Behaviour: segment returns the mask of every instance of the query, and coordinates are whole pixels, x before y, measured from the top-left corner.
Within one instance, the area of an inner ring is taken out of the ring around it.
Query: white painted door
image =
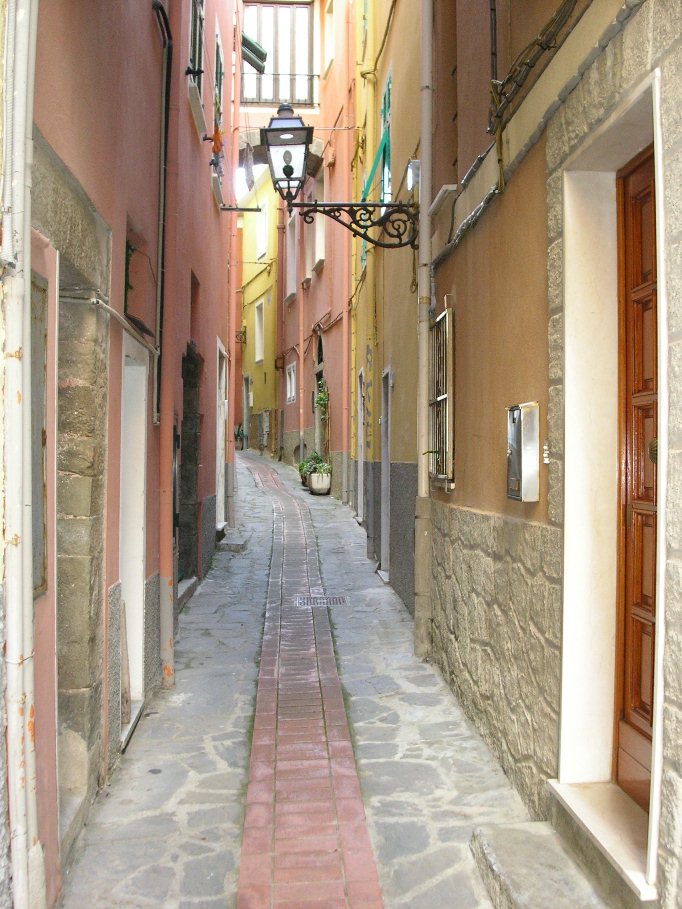
[[[148,352],[128,335],[124,335],[123,353],[124,357],[121,408],[120,509],[119,567],[122,591],[122,607],[125,611],[126,638],[131,701],[134,708],[144,700],[144,588],[145,542],[146,450],[148,370]]]
[[[226,431],[228,410],[227,391],[227,357],[224,350],[219,347],[218,352],[216,423],[216,524],[223,524],[226,520],[225,474],[226,470]]]

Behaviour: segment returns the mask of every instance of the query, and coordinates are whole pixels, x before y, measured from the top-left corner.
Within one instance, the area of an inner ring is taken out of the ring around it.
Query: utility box
[[[507,497],[513,499],[526,502],[535,502],[539,500],[539,405],[537,401],[513,405],[507,408]]]

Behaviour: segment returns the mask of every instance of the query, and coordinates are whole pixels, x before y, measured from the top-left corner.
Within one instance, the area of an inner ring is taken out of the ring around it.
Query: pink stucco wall
[[[156,315],[162,72],[162,41],[152,3],[75,3],[70,0],[42,0],[39,12],[34,123],[69,175],[79,186],[110,231],[110,286],[97,288],[120,314],[124,311],[126,238],[139,247],[131,262],[129,312],[154,331]],[[165,297],[160,426],[152,420],[153,383],[151,357],[147,438],[145,579],[160,571],[162,585],[172,589],[174,565],[172,478],[173,427],[180,427],[183,408],[182,357],[191,338],[204,359],[200,399],[202,429],[198,476],[199,500],[216,494],[216,395],[218,339],[228,349],[229,252],[235,217],[220,211],[213,197],[209,164],[212,146],[198,134],[189,106],[185,68],[189,58],[190,0],[167,3],[173,40],[173,76],[170,103],[165,238]],[[42,707],[38,723],[41,754],[41,829],[47,854],[49,883],[53,895],[59,887],[56,827],[54,607],[36,612],[37,644],[47,656],[38,682]],[[109,323],[105,517],[105,560],[102,583],[107,592],[120,578],[119,543],[121,422],[122,328],[112,317]],[[242,0],[206,0],[203,98],[208,133],[212,133],[216,32],[221,36],[224,57],[223,128],[225,138],[224,201],[231,202],[234,15]],[[103,702],[106,710],[108,677],[106,633],[108,618],[105,601],[103,659]],[[192,274],[199,284],[195,313],[190,312]],[[102,767],[106,767],[107,725],[103,718]],[[54,482],[48,494],[54,528]],[[198,560],[201,571],[201,530],[199,526]],[[54,386],[49,400],[57,401]]]

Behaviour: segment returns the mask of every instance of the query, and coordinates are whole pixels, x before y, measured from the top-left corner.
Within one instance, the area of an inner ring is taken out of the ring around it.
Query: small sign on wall
[[[528,402],[507,407],[507,497],[513,499],[526,502],[535,502],[539,500],[539,402]]]

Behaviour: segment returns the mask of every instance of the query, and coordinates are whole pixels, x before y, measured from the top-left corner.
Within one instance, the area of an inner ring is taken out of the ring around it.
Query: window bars
[[[430,354],[429,425],[429,473],[431,478],[449,486],[454,485],[454,390],[453,386],[454,332],[454,313],[452,309],[446,309],[431,323],[430,334],[431,347]]]

